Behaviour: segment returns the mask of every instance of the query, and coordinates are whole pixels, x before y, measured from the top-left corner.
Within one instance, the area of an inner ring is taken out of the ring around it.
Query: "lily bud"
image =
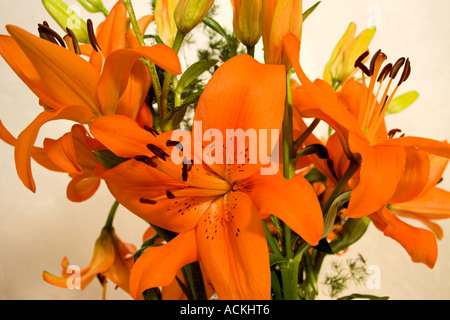
[[[357,70],[354,65],[357,58],[363,54],[367,49],[376,31],[376,27],[371,27],[364,30],[356,37],[355,37],[357,25],[352,22],[336,46],[332,54],[330,59],[325,68],[323,76],[323,80],[331,84],[342,84],[353,76]]]
[[[261,37],[262,33],[262,14],[263,0],[230,0],[233,7],[233,25],[234,31],[238,39],[245,45],[249,47],[255,46]]]
[[[213,4],[215,0],[180,0],[175,10],[174,16],[177,27],[179,31],[185,34],[189,33],[193,29],[202,21],[209,11]]]
[[[101,12],[105,14],[106,17],[108,15],[108,11],[107,10],[104,6],[101,0],[77,0],[86,10],[92,13]]]
[[[302,0],[263,0],[263,38],[265,63],[270,64],[284,64],[287,70],[291,69],[291,64],[289,60],[285,55],[283,51],[283,39],[286,34],[292,33],[301,39],[302,25]]]
[[[175,22],[174,13],[179,0],[157,0],[155,8],[154,16],[158,31],[158,34],[165,44],[172,47],[177,31],[177,26]]]
[[[42,2],[47,11],[63,30],[66,31],[66,27],[67,28],[71,29],[80,43],[89,43],[89,39],[86,22],[79,17],[76,13],[61,0],[42,0]]]

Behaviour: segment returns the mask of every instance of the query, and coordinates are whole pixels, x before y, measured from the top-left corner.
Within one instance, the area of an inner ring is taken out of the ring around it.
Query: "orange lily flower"
[[[281,174],[269,176],[260,174],[261,163],[249,164],[249,151],[245,152],[245,164],[184,164],[176,165],[168,156],[175,147],[166,147],[172,143],[163,134],[157,137],[143,129],[130,119],[116,115],[97,119],[91,124],[90,129],[95,138],[118,156],[131,159],[105,172],[102,177],[117,200],[131,211],[150,223],[180,234],[165,245],[149,248],[136,262],[131,273],[130,290],[134,298],[146,289],[170,284],[179,270],[185,265],[200,260],[220,299],[270,299],[270,270],[267,244],[261,219],[267,218],[271,214],[276,215],[311,245],[316,245],[323,234],[323,220],[320,205],[312,187],[301,175],[286,181]],[[261,64],[247,55],[239,55],[224,63],[215,73],[205,88],[197,107],[194,121],[202,121],[202,134],[216,128],[225,135],[226,129],[256,129],[281,129],[285,97],[285,67]],[[270,89],[271,95],[264,94]]]
[[[67,119],[83,124],[87,124],[97,117],[119,113],[132,117],[136,117],[143,104],[146,91],[150,85],[150,79],[147,72],[144,73],[142,63],[138,59],[145,57],[174,74],[181,74],[181,69],[178,57],[172,49],[164,45],[129,49],[125,49],[125,33],[127,29],[126,10],[123,4],[119,1],[102,26],[99,37],[100,48],[91,30],[92,42],[98,52],[92,52],[90,63],[73,52],[51,42],[37,37],[18,27],[9,25],[6,27],[11,36],[0,35],[0,53],[6,61],[27,86],[38,96],[44,109],[18,137],[15,150],[16,167],[19,177],[27,188],[34,192],[36,188],[31,172],[30,158],[33,146],[41,126],[50,121],[60,119]],[[130,76],[133,84],[129,85]]]
[[[440,240],[443,236],[443,232],[440,226],[431,220],[450,219],[450,192],[442,189],[435,186],[440,180],[447,164],[449,160],[447,159],[434,156],[430,156],[432,165],[426,185],[418,195],[409,200],[400,202],[393,198],[387,206],[375,213],[369,216],[376,227],[386,235],[397,241],[403,246],[410,256],[413,262],[418,262],[426,264],[429,268],[433,268],[436,262],[438,254],[438,248],[436,238]],[[431,230],[411,226],[399,218],[408,218],[418,220]]]
[[[384,207],[397,191],[398,186],[407,177],[415,179],[414,192],[420,192],[428,174],[429,164],[418,152],[422,151],[442,157],[450,158],[450,147],[448,143],[420,137],[403,137],[395,138],[391,132],[387,133],[384,117],[384,113],[398,88],[409,76],[410,66],[407,60],[401,59],[394,65],[390,64],[381,69],[386,57],[380,50],[372,59],[370,69],[357,62],[358,66],[364,71],[362,84],[352,80],[347,81],[340,92],[336,93],[328,83],[319,79],[311,82],[304,73],[299,62],[300,41],[295,35],[289,34],[284,39],[284,47],[302,85],[295,88],[292,92],[294,106],[301,116],[317,118],[325,121],[336,131],[326,144],[330,154],[334,155],[333,161],[338,178],[343,176],[350,163],[349,159],[360,163],[361,167],[350,182],[352,193],[348,209],[348,216],[353,218],[366,216]],[[389,89],[393,79],[400,73],[401,65],[405,65],[399,83],[388,98]],[[389,82],[380,101],[378,99],[382,82],[389,77]],[[370,83],[366,86],[365,73],[370,76]],[[372,93],[378,81],[379,87],[376,95]],[[411,189],[401,188],[405,192],[412,192]]]
[[[101,181],[98,176],[102,170],[103,166],[92,152],[98,143],[88,136],[86,130],[82,125],[77,124],[72,127],[71,132],[67,133],[62,137],[56,140],[45,138],[43,148],[33,146],[31,153],[31,157],[42,166],[49,170],[59,172],[67,172],[72,179],[67,188],[67,198],[72,201],[79,202],[87,200],[95,193],[99,186]],[[17,141],[6,129],[0,121],[0,139],[15,147]]]
[[[56,276],[46,271],[43,272],[43,279],[47,282],[53,285],[64,288],[70,288],[78,285],[83,290],[93,279],[100,275],[108,278],[123,290],[129,293],[129,281],[130,271],[134,262],[134,254],[137,248],[131,244],[122,242],[115,232],[114,228],[110,228],[104,227],[101,233],[95,244],[93,256],[89,266],[79,271],[79,274],[68,273],[69,261],[65,256],[61,263],[62,269],[62,277]]]

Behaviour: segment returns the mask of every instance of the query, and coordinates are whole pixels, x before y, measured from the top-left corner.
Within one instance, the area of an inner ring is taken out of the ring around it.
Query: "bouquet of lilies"
[[[135,13],[131,0],[119,0],[109,12],[100,0],[77,0],[81,5],[93,14],[104,14],[105,20],[96,26],[90,19],[84,21],[61,0],[41,0],[58,25],[44,21],[38,25],[36,35],[14,25],[5,26],[10,35],[0,35],[0,55],[39,99],[41,110],[16,138],[0,123],[0,139],[13,147],[17,175],[28,190],[37,191],[31,168],[31,160],[50,170],[68,174],[67,199],[74,202],[82,202],[92,197],[103,182],[116,200],[95,244],[91,264],[75,273],[67,258],[63,257],[61,277],[44,270],[43,279],[50,284],[64,288],[84,288],[97,278],[104,287],[109,279],[135,299],[299,300],[316,298],[319,292],[317,281],[325,256],[341,254],[362,237],[371,223],[386,236],[401,244],[411,260],[433,268],[437,259],[437,240],[442,237],[442,229],[432,220],[450,218],[450,193],[437,186],[450,159],[450,143],[402,134],[401,130],[386,128],[385,115],[401,112],[418,98],[414,91],[395,95],[411,74],[411,62],[403,56],[390,60],[381,50],[368,51],[376,28],[368,28],[357,34],[355,24],[351,23],[334,49],[321,79],[311,80],[300,65],[302,25],[321,2],[304,9],[301,0],[230,0],[233,11],[233,32],[228,32],[214,18],[214,0],[155,0],[151,15]],[[121,241],[114,228],[114,216],[120,204],[148,224],[142,243],[135,245]],[[211,36],[209,49],[200,51],[196,62],[182,68],[179,55],[183,43],[192,42],[199,31]],[[72,129],[57,139],[46,138],[42,146],[34,146],[39,132],[46,123],[62,119],[73,121]],[[255,60],[255,46],[261,39],[264,49],[264,61]],[[316,136],[315,129],[323,123],[329,128],[326,137]],[[404,217],[418,219],[426,228],[409,225]],[[156,33],[149,32],[151,24],[156,24]]]

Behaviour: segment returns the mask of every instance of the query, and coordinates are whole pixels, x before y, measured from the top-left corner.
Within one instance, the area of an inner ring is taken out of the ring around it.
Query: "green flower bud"
[[[67,27],[72,30],[75,35],[80,43],[89,43],[89,40],[86,22],[80,18],[77,14],[62,1],[60,0],[41,0],[44,6],[48,12],[52,17],[65,32]]]

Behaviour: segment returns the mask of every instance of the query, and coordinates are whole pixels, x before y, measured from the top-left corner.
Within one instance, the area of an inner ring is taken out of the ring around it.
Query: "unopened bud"
[[[179,31],[185,34],[189,33],[193,29],[202,21],[209,11],[213,4],[215,0],[180,0],[175,10],[174,16],[177,27]]]
[[[79,42],[84,43],[89,43],[89,40],[86,22],[81,19],[76,13],[61,0],[41,0],[44,6],[48,12],[52,17],[65,32],[67,27],[72,30],[76,37]]]

